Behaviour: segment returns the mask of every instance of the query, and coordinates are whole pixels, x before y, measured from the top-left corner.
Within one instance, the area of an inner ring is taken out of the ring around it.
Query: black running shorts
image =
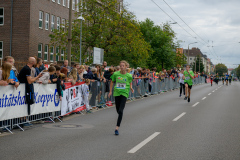
[[[189,89],[192,89],[192,85],[190,85],[186,82],[183,84],[187,84]]]

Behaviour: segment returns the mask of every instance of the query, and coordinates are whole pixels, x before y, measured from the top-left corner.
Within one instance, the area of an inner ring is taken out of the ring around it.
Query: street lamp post
[[[197,57],[195,57],[195,73],[196,71],[196,64],[197,66],[196,61]]]
[[[82,17],[82,10],[81,12],[81,16],[80,16],[76,19],[80,20],[80,59],[79,62],[80,60],[80,65],[82,65],[82,21],[86,20]],[[81,10],[82,8],[82,1],[81,3]]]
[[[188,44],[188,65],[190,65],[189,62],[189,45],[197,43],[198,42],[195,42]]]

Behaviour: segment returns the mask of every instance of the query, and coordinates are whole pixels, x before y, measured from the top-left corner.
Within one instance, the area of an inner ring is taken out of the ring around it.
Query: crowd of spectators
[[[106,61],[101,65],[97,65],[93,67],[86,65],[80,65],[79,63],[75,63],[72,67],[68,64],[68,60],[64,60],[64,61],[61,67],[55,63],[49,65],[48,69],[46,69],[41,58],[29,57],[27,65],[22,68],[19,73],[14,66],[14,58],[10,56],[5,56],[0,72],[0,85],[13,85],[17,88],[20,83],[26,83],[30,84],[34,83],[45,84],[52,84],[56,83],[58,87],[56,88],[64,88],[64,82],[70,82],[74,85],[77,82],[81,82],[88,78],[92,82],[98,81],[99,82],[104,82],[108,84],[111,80],[111,76],[114,72],[119,71],[120,67],[118,66],[112,66],[108,67]],[[148,69],[150,68],[143,68],[137,67],[136,69],[128,67],[127,72],[131,74],[136,81],[138,86],[142,80],[144,81],[148,80],[149,84],[149,88],[151,88],[151,84],[154,79],[157,78],[160,80],[164,81],[164,79],[170,77],[175,81],[178,77],[180,70],[173,68],[170,70],[163,69],[158,73],[156,68]],[[195,77],[202,76],[207,76],[203,73],[199,73],[195,72]],[[60,89],[59,93],[63,92]]]

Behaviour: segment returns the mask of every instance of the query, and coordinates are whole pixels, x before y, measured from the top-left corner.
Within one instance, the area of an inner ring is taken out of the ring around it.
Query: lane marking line
[[[214,92],[216,91],[211,91]]]
[[[177,121],[187,113],[185,112],[184,112],[178,116],[174,119],[173,120],[173,121]]]
[[[161,133],[162,132],[156,132],[150,136],[146,139],[133,148],[129,151],[126,153],[135,153],[136,152],[149,142]]]
[[[196,102],[192,107],[194,107],[198,105],[199,103],[200,102]]]
[[[204,98],[201,99],[203,100],[207,98],[208,97],[204,97]]]
[[[211,95],[211,93],[207,94],[210,95]]]

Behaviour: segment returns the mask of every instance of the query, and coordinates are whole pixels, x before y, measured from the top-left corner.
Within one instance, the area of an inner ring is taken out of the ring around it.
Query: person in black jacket
[[[37,80],[42,76],[42,73],[41,73],[36,77],[31,77],[31,69],[36,63],[36,59],[34,57],[30,57],[28,60],[28,61],[27,65],[23,67],[18,76],[18,79],[20,83],[25,83],[25,93],[26,91],[25,96],[26,102],[28,105],[28,115],[30,115],[31,114],[30,109],[30,105],[33,104],[34,104],[34,90],[33,83]]]

